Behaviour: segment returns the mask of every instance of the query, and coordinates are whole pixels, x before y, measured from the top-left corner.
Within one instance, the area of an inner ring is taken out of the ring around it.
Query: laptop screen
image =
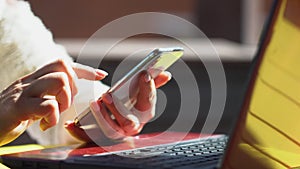
[[[223,168],[237,169],[270,168],[295,168],[300,166],[300,92],[300,0],[281,0],[276,2],[273,13],[264,38],[262,45],[255,62],[255,66],[251,81],[249,85],[247,97],[237,127],[230,144],[223,164]]]

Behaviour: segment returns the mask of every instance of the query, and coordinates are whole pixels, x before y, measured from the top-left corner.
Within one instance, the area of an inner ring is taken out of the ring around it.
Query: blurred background
[[[115,0],[106,1],[102,0],[90,0],[87,2],[83,0],[64,0],[63,2],[58,0],[27,0],[31,3],[32,9],[36,15],[40,16],[49,29],[54,33],[55,38],[89,38],[93,33],[106,24],[120,17],[131,14],[141,12],[163,12],[176,15],[188,20],[198,26],[208,37],[217,38],[223,38],[237,42],[252,44],[256,44],[263,24],[270,7],[272,0],[229,0],[225,1],[211,0],[188,0],[175,2],[171,0],[166,0],[162,2],[157,0],[152,1],[142,0],[133,0],[129,1]],[[149,26],[156,23],[149,21]]]
[[[41,18],[44,23],[53,33],[55,40],[66,47],[71,56],[76,59],[80,50],[88,38],[101,27],[110,22],[123,16],[140,12],[160,12],[172,14],[183,18],[194,24],[208,36],[218,52],[223,64],[225,71],[227,83],[227,96],[225,109],[221,122],[215,132],[218,133],[229,133],[232,122],[237,115],[244,91],[250,65],[256,51],[262,29],[268,15],[272,1],[270,0],[228,0],[224,1],[214,0],[188,0],[182,1],[166,0],[162,1],[134,0],[129,1],[117,0],[104,1],[104,0],[34,0],[28,0],[35,14]],[[200,132],[210,106],[211,88],[207,72],[200,60],[195,60],[187,56],[185,62],[193,72],[198,83],[199,91],[201,95],[201,104],[198,117],[191,131],[196,132]],[[149,48],[153,44],[168,45],[169,41],[166,41],[166,37],[147,34],[123,43],[123,46],[114,50],[99,66],[112,74],[120,63],[128,53],[127,48]],[[162,131],[168,128],[175,121],[180,104],[180,94],[176,83],[173,79],[170,83],[162,88],[167,98],[167,103],[165,111],[155,120],[147,125],[143,131],[144,133],[151,132]],[[91,51],[82,62],[87,64],[92,62],[97,58],[97,54]],[[194,38],[193,33],[188,30],[183,30],[183,37],[193,42]],[[149,20],[148,25],[142,25],[150,27],[159,23],[160,17],[155,20]],[[18,144],[21,139],[24,144],[26,134],[11,144]],[[103,81],[108,84],[111,84],[112,77],[110,76]],[[161,29],[168,29],[171,33],[173,29],[169,27],[161,27]],[[211,63],[215,60],[209,60],[210,56],[205,56]]]

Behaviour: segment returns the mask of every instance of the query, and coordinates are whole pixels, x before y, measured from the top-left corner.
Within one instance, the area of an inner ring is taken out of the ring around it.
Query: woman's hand
[[[0,94],[0,115],[1,119],[0,128],[0,146],[13,140],[25,131],[25,130],[32,121],[40,120],[40,126],[41,130],[46,130],[58,123],[60,113],[69,108],[72,103],[73,99],[77,92],[77,89],[74,83],[74,77],[82,78],[90,80],[102,80],[107,74],[106,72],[86,66],[78,64],[74,64],[70,65],[61,60],[58,60],[47,65],[30,74],[19,79],[12,84]]]
[[[155,79],[151,79],[151,77],[147,72],[143,72],[139,75],[137,83],[133,84],[129,88],[129,98],[131,106],[123,106],[124,104],[120,102],[118,98],[114,98],[114,93],[107,93],[103,94],[101,98],[97,101],[91,102],[90,107],[93,113],[97,120],[98,128],[89,128],[78,126],[72,122],[67,122],[65,126],[68,131],[75,137],[79,139],[87,142],[91,141],[102,142],[108,139],[118,139],[133,135],[138,134],[147,122],[154,117],[155,113],[156,93],[156,89],[168,82],[171,78],[171,74],[168,72],[163,72],[158,75]],[[93,133],[87,135],[86,133]],[[129,110],[128,107],[132,107]]]

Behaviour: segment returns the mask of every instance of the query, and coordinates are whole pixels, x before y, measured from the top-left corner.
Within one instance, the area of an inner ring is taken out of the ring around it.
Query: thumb
[[[85,132],[84,129],[80,128],[80,126],[78,126],[74,123],[76,122],[70,121],[66,121],[64,125],[65,129],[75,138],[84,142],[92,142],[92,141],[89,137]]]

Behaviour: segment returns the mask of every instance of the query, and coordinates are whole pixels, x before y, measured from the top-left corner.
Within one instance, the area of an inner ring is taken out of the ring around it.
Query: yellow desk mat
[[[27,145],[22,145],[14,146],[10,146],[0,147],[0,155],[15,153],[19,152],[35,150],[43,149],[44,147],[40,145],[34,144],[29,144]],[[0,163],[0,169],[9,169],[8,167]],[[0,161],[1,163],[1,159],[0,157]]]

